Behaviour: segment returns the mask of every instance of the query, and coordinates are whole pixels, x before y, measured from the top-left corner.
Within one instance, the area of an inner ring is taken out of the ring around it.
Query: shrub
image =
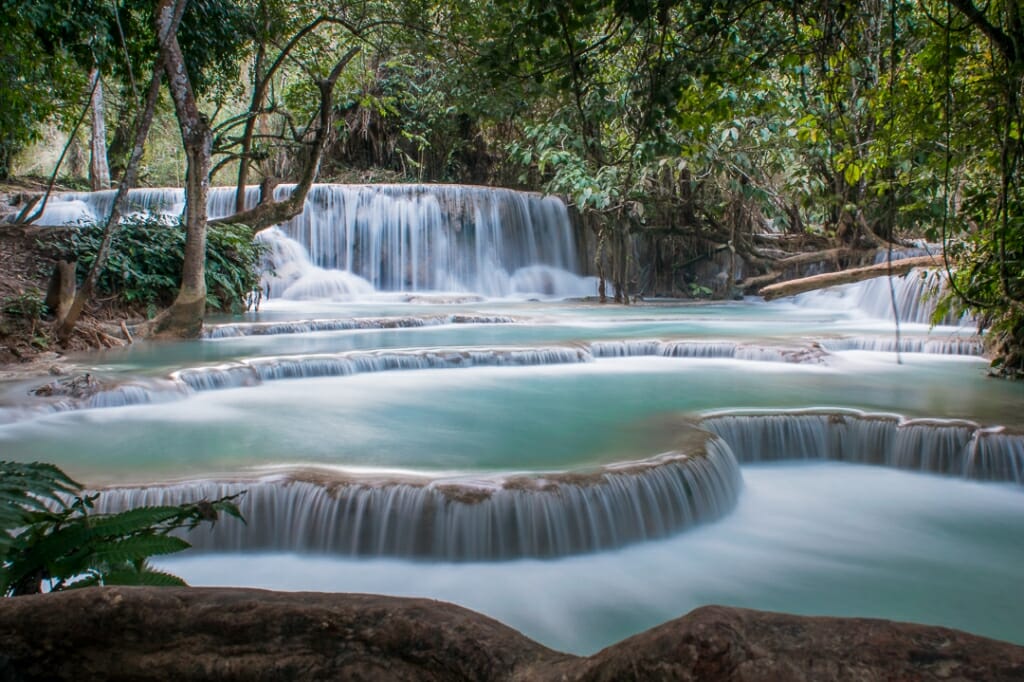
[[[146,309],[151,317],[158,309],[170,305],[177,294],[184,255],[185,231],[179,221],[171,222],[150,216],[134,216],[124,221],[114,237],[106,265],[98,280],[98,294],[118,297],[128,305]],[[253,240],[250,229],[241,225],[210,226],[208,233],[206,273],[208,308],[226,312],[239,312],[245,309],[246,296],[259,287],[259,264],[265,246]],[[97,224],[84,224],[67,228],[56,244],[61,257],[77,260],[79,277],[84,279],[94,260],[102,239],[102,226]]]

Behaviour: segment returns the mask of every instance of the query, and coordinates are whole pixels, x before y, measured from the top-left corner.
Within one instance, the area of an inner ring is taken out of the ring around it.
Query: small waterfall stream
[[[855,411],[830,410],[816,411],[716,414],[701,419],[700,426],[725,439],[742,463],[788,460],[830,460],[877,465],[973,479],[1008,482],[1024,485],[1024,436],[998,428],[984,428],[973,422],[948,420],[905,419],[896,415],[863,413]]]
[[[894,297],[899,321],[906,323],[931,324],[938,300],[945,289],[945,273],[923,269],[913,269],[906,276],[878,277],[861,282],[831,287],[799,294],[793,298],[797,305],[811,308],[851,310],[865,316],[883,320],[893,320],[893,301]],[[950,311],[937,324],[948,325],[972,324],[973,320],[964,314]]]

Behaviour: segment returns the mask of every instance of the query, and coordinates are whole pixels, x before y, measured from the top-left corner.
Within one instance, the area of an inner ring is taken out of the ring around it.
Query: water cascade
[[[451,185],[322,185],[312,186],[301,214],[266,234],[279,276],[271,280],[272,294],[297,298],[330,297],[330,284],[324,286],[325,272],[343,272],[356,277],[333,289],[339,295],[364,294],[370,291],[470,291],[489,296],[525,295],[558,296],[583,296],[596,294],[595,279],[576,275],[584,268],[566,205],[555,197],[504,189]],[[40,224],[95,221],[110,212],[114,191],[87,193],[67,193],[55,196]],[[185,203],[182,189],[132,189],[129,199],[132,211],[168,218],[179,216]],[[235,188],[211,188],[207,207],[210,218],[224,217],[233,213]],[[258,201],[258,188],[249,187],[245,202],[250,207]],[[294,186],[281,184],[275,191],[276,199],[286,198]],[[307,276],[318,282],[287,291],[298,279]],[[299,255],[286,239],[302,247]],[[291,280],[281,285],[281,271]]]
[[[769,303],[755,298],[725,302],[647,301],[625,307],[533,299],[594,294],[563,203],[540,195],[473,187],[324,185],[313,188],[302,217],[260,233],[275,272],[266,279],[271,295],[258,312],[210,318],[205,339],[133,346],[66,358],[66,373],[19,375],[0,384],[0,451],[12,461],[50,460],[101,493],[99,511],[215,498],[238,492],[247,525],[228,518],[187,536],[200,552],[154,563],[195,583],[402,593],[453,600],[540,635],[547,644],[595,649],[705,602],[942,623],[1024,643],[1015,567],[1021,565],[1024,464],[1020,384],[987,380],[982,358],[980,341],[967,329],[927,329],[931,310],[921,297],[942,287],[941,275],[918,272],[893,280],[904,325],[898,343],[893,333],[888,277]],[[95,219],[108,209],[113,192],[63,195],[49,205],[45,223]],[[131,210],[172,222],[183,208],[181,190],[138,190]],[[208,209],[216,218],[234,210],[234,190],[214,189]],[[70,390],[88,373],[86,389]]]
[[[906,276],[878,277],[861,282],[830,287],[797,295],[793,299],[798,305],[813,308],[857,311],[866,316],[881,319],[893,319],[892,300],[894,294],[900,321],[908,323],[931,324],[936,305],[946,286],[944,272],[914,268]],[[938,323],[945,325],[971,324],[971,320],[967,316],[951,311]],[[890,279],[894,290],[890,291]]]
[[[706,438],[702,454],[667,453],[650,459],[607,466],[594,471],[516,475],[472,479],[394,480],[380,481],[312,476],[273,477],[246,482],[196,482],[145,488],[114,488],[102,491],[100,506],[102,511],[118,511],[139,506],[173,504],[202,499],[213,499],[245,491],[239,506],[248,524],[231,519],[221,520],[212,531],[192,532],[187,538],[198,549],[219,551],[260,550],[318,552],[347,555],[411,557],[440,560],[503,560],[530,557],[554,557],[612,548],[671,535],[692,525],[720,518],[733,508],[742,484],[738,465],[728,446],[715,437]]]
[[[984,354],[984,345],[978,337],[965,338],[958,336],[951,336],[943,338],[901,337],[898,344],[894,337],[865,336],[830,339],[824,339],[820,341],[821,346],[828,351],[844,351],[851,350],[881,352],[922,353],[944,355],[959,355],[976,356]]]
[[[813,341],[797,345],[773,345],[722,340],[678,340],[638,339],[527,347],[418,348],[257,357],[212,365],[194,366],[175,371],[165,378],[136,379],[126,383],[111,383],[99,378],[97,390],[83,398],[60,397],[39,400],[34,409],[0,410],[0,423],[30,417],[39,412],[58,412],[82,409],[111,408],[179,400],[197,392],[257,386],[270,381],[348,376],[380,372],[483,367],[547,366],[586,363],[610,359],[652,357],[699,360],[721,360],[828,365],[830,350],[844,350],[870,344],[870,340],[856,339]],[[208,330],[209,337],[218,339],[321,331],[395,329],[450,325],[494,324],[499,325],[516,323],[516,317],[490,315],[454,314],[434,317],[352,318],[282,322],[228,324]],[[903,339],[902,348],[941,354],[975,354],[981,351],[975,341]],[[889,351],[889,346],[869,349]]]
[[[1024,436],[1000,428],[984,428],[973,422],[948,420],[906,419],[896,415],[866,413],[844,410],[714,414],[702,419],[699,425],[727,441],[741,462],[763,462],[785,460],[830,460],[879,465],[924,472],[984,480],[1004,481],[1024,485]]]
[[[418,317],[386,317],[315,319],[284,322],[248,323],[237,323],[209,326],[204,329],[204,336],[211,339],[290,334],[301,334],[330,331],[400,329],[462,324],[514,324],[517,318],[508,316],[492,315],[451,314],[438,316]]]

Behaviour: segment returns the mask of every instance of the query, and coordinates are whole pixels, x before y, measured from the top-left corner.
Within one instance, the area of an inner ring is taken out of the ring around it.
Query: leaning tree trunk
[[[135,124],[135,137],[130,157],[115,197],[111,211],[107,218],[101,242],[89,271],[82,284],[77,290],[70,305],[60,305],[57,312],[55,326],[59,344],[66,346],[80,317],[86,303],[91,299],[101,273],[106,265],[112,241],[127,206],[128,191],[134,186],[144,150],[145,143],[152,123],[162,81],[160,67],[156,66],[154,71],[144,104]],[[74,269],[58,268],[57,273],[60,278],[72,277],[72,282],[63,284],[66,292],[74,289]]]
[[[205,260],[207,229],[207,197],[209,189],[212,148],[212,131],[206,118],[200,113],[185,65],[185,60],[176,36],[176,28],[188,0],[161,0],[156,12],[157,32],[159,39],[160,57],[174,104],[187,162],[185,193],[186,199],[185,221],[186,239],[181,284],[178,295],[172,305],[154,320],[153,331],[159,334],[185,337],[198,335],[201,331],[206,301]]]
[[[94,67],[89,75],[93,85],[91,100],[90,173],[91,188],[95,191],[109,188],[111,184],[110,171],[108,163],[106,141],[106,131],[104,119],[104,99],[102,82],[98,68]]]

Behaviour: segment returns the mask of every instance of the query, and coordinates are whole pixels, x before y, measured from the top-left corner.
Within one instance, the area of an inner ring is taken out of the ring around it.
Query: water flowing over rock
[[[661,357],[710,359],[719,358],[742,360],[758,362],[778,362],[818,364],[824,362],[826,353],[815,343],[793,347],[738,343],[727,341],[665,341],[654,339],[647,340],[615,341],[602,341],[590,343],[589,349],[595,358],[638,357]]]
[[[820,341],[821,346],[829,351],[858,350],[876,352],[924,353],[929,354],[978,356],[984,354],[984,345],[978,337],[967,338],[956,336],[932,338],[912,337],[901,336],[898,343],[894,336],[886,337],[852,337],[833,339],[824,339]]]
[[[530,366],[583,363],[593,361],[592,357],[584,348],[570,347],[540,347],[515,349],[435,349],[383,351],[355,351],[337,354],[256,358],[242,362],[181,370],[171,376],[195,392],[256,385],[261,382],[288,379],[341,376],[388,371],[506,366]]]
[[[450,314],[424,317],[377,317],[320,319],[283,322],[262,322],[227,324],[208,326],[204,331],[205,337],[210,339],[268,335],[301,334],[316,332],[375,329],[417,328],[447,325],[494,324],[512,324],[518,321],[515,317],[494,315]]]
[[[283,592],[230,588],[147,588],[103,587],[1,600],[0,608],[0,678],[27,681],[140,680],[287,680],[306,679],[373,680],[661,680],[743,682],[786,680],[793,682],[887,680],[1018,680],[1024,678],[1024,647],[945,628],[873,619],[807,617],[709,605],[617,643],[587,658],[552,651],[493,619],[455,605],[437,601],[369,595]]]
[[[201,530],[187,536],[197,549],[223,551],[254,550],[320,552],[346,555],[412,557],[439,560],[505,560],[529,557],[556,557],[624,546],[633,543],[670,536],[688,527],[722,517],[733,508],[742,484],[736,458],[720,440],[710,437],[702,454],[669,453],[647,460],[619,464],[592,471],[507,476],[499,478],[411,480],[366,480],[319,476],[265,479],[234,483],[198,482],[146,488],[115,488],[102,491],[99,505],[103,511],[118,511],[139,506],[173,504],[202,499],[213,499],[247,490],[239,505],[247,524],[231,519],[221,520],[212,531]]]
[[[893,320],[893,296],[900,322],[930,324],[938,301],[946,286],[945,273],[933,270],[915,269],[905,276],[890,277],[877,277],[856,283],[826,288],[797,295],[793,299],[797,305],[812,308],[848,310],[855,310],[869,317],[885,320]],[[938,323],[945,325],[964,325],[973,323],[969,317],[951,311]]]
[[[985,428],[970,422],[920,419],[905,419],[895,415],[862,413],[851,411],[836,410],[763,413],[740,413],[711,415],[702,419],[699,425],[725,439],[741,462],[816,459],[891,466],[897,468],[975,479],[1001,481],[1024,485],[1024,436],[1008,432],[1000,427]]]
[[[318,184],[310,188],[302,214],[264,234],[276,274],[269,279],[271,295],[297,299],[357,296],[373,291],[471,291],[489,296],[532,295],[563,297],[596,295],[596,279],[578,275],[586,269],[567,208],[559,198],[498,188],[452,185],[342,185]],[[54,197],[40,223],[48,225],[97,220],[108,214],[115,194],[111,192],[67,193]],[[168,219],[180,216],[184,203],[183,189],[133,189],[128,196],[132,211]],[[211,188],[207,206],[210,219],[229,216],[234,210],[235,188]],[[259,198],[256,186],[246,190],[246,206],[254,206]],[[276,199],[286,198],[295,187],[283,184],[274,190]]]
[[[30,417],[38,412],[117,407],[181,400],[196,392],[257,386],[268,381],[346,376],[378,372],[483,367],[547,366],[584,363],[617,358],[657,357],[685,359],[724,359],[749,362],[770,362],[820,365],[828,362],[827,346],[858,346],[859,340],[827,340],[791,346],[715,341],[641,339],[616,341],[597,341],[587,344],[522,348],[427,348],[400,350],[353,351],[331,354],[256,357],[248,360],[178,370],[165,379],[101,386],[87,398],[76,399],[67,397],[40,405],[36,411],[6,412],[2,421]],[[512,324],[518,320],[510,317],[462,314],[428,317],[368,318],[346,318],[275,323],[245,323],[224,325],[210,329],[210,339],[340,330],[410,328],[451,324]],[[920,352],[954,353],[975,350],[969,343],[943,340],[934,342],[922,341],[915,346]]]

